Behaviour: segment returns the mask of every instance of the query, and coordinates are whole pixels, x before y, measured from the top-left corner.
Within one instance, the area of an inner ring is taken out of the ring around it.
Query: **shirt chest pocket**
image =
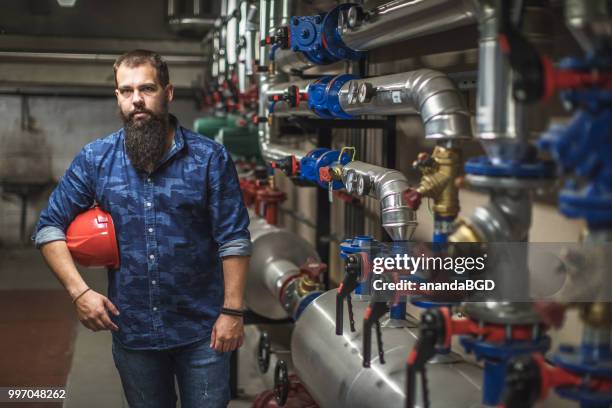
[[[189,183],[181,183],[180,185],[176,185],[156,191],[155,195],[159,211],[167,213],[173,218],[177,217],[184,222],[193,222],[197,223],[205,216],[206,212],[207,198],[203,188],[197,188]]]

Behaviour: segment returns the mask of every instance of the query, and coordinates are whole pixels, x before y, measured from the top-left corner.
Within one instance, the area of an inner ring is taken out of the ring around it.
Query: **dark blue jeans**
[[[189,345],[167,350],[128,350],[114,340],[112,349],[114,361],[120,375],[124,391],[130,408],[172,408],[176,407],[175,374],[178,385],[182,408],[217,408],[226,407],[230,399],[229,380],[229,369],[230,353],[218,352],[209,347],[210,340],[206,339]]]

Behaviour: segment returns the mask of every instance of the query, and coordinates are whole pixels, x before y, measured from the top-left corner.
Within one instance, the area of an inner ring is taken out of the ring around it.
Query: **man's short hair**
[[[132,68],[148,63],[155,68],[158,80],[162,87],[164,87],[169,84],[169,71],[166,63],[159,54],[153,51],[142,49],[136,49],[125,53],[117,58],[113,66],[116,87],[118,86],[117,79],[117,70],[122,65]]]

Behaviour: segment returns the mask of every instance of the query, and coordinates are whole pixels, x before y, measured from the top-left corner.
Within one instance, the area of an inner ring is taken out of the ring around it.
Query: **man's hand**
[[[225,352],[232,351],[238,348],[242,345],[244,337],[244,333],[243,318],[238,316],[233,316],[222,314],[220,314],[212,330],[210,347],[220,352]]]
[[[83,325],[93,331],[106,330],[119,331],[118,327],[112,322],[107,312],[107,310],[115,315],[119,315],[119,312],[112,302],[105,296],[92,290],[90,290],[81,296],[76,302],[77,311],[79,319]]]

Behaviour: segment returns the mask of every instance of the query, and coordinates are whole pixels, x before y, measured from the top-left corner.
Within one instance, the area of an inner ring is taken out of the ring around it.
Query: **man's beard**
[[[149,110],[142,108],[132,112],[127,116],[121,111],[119,112],[124,123],[125,141],[126,152],[132,164],[137,170],[149,173],[158,165],[165,152],[169,124],[167,108],[162,110],[162,113],[157,114]],[[148,118],[136,120],[134,116],[138,113],[144,113],[149,114]]]

